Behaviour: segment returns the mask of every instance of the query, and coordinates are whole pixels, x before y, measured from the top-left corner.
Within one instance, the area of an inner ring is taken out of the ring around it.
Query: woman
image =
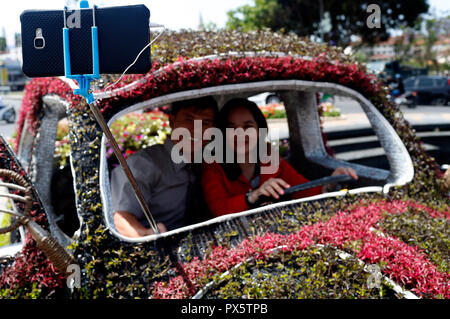
[[[204,165],[202,176],[202,185],[205,199],[213,216],[218,216],[242,211],[258,206],[258,200],[263,195],[277,199],[284,193],[284,189],[309,181],[300,174],[289,164],[281,158],[278,168],[274,173],[268,174],[261,173],[261,168],[270,165],[262,163],[257,150],[260,140],[264,141],[267,133],[267,123],[264,116],[255,103],[245,99],[231,99],[221,110],[219,116],[219,126],[225,139],[224,148],[234,160],[223,164],[215,163]],[[327,186],[317,187],[295,193],[293,197],[298,198],[316,195],[328,190]],[[333,172],[331,176],[347,174],[356,179],[358,178],[354,170],[350,168],[340,167]],[[244,138],[236,138],[228,128],[245,130],[250,133]]]

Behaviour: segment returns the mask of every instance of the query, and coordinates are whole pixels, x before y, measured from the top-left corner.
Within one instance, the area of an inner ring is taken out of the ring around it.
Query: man
[[[202,139],[201,143],[195,142],[194,135],[194,120],[200,120],[202,124],[202,138],[204,130],[213,127],[218,110],[216,101],[210,96],[196,99],[176,102],[172,104],[172,112],[169,116],[169,122],[173,132],[177,129],[188,129],[190,136],[190,141],[184,141],[182,137],[178,139],[173,138],[174,134],[167,138],[163,145],[155,145],[139,151],[130,157],[127,162],[140,188],[160,231],[163,232],[181,227],[199,218],[193,218],[192,199],[198,200],[202,192],[198,190],[199,186],[198,166],[189,163],[194,161],[194,154],[201,151],[208,142]],[[112,197],[114,208],[114,220],[117,230],[123,235],[129,237],[140,237],[154,234],[137,200],[133,190],[120,166],[113,170],[111,178]],[[185,162],[174,161],[172,157],[172,150],[176,143],[191,144],[189,158]]]
[[[396,74],[397,84],[397,88],[399,92],[398,95],[401,95],[405,93],[405,90],[403,80],[401,75],[400,74]]]

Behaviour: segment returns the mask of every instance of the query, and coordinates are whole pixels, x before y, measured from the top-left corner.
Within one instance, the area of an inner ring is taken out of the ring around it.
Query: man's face
[[[192,153],[195,153],[201,150],[210,140],[203,140],[204,131],[209,128],[213,127],[214,123],[214,115],[215,113],[213,107],[203,108],[205,109],[200,109],[193,107],[189,107],[181,108],[176,115],[170,115],[169,120],[172,131],[178,128],[184,128],[188,130],[190,134],[191,150]],[[194,121],[198,120],[201,121],[201,137],[197,131],[197,135],[194,135]],[[201,139],[201,143],[195,143],[198,137]],[[174,140],[175,144],[181,141],[179,140]]]

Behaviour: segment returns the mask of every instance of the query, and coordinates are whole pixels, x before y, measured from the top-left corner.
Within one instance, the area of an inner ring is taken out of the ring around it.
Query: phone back
[[[100,74],[121,74],[134,61],[138,54],[148,43],[150,39],[149,21],[150,13],[146,5],[134,5],[130,6],[95,8],[95,19],[98,32]],[[20,15],[22,34],[23,73],[29,77],[64,76],[63,38],[64,16],[63,10],[44,11],[38,10],[26,10]],[[68,21],[71,65],[71,74],[92,74],[92,51],[91,28],[93,24],[92,9],[77,9],[72,11],[67,11],[66,16]],[[129,69],[126,73],[137,74],[146,73],[151,69],[150,46],[141,55],[134,66]]]

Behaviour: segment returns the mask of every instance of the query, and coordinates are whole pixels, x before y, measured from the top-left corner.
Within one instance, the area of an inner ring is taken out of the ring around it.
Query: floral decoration
[[[379,264],[383,273],[399,284],[422,297],[449,298],[448,256],[442,249],[448,248],[448,241],[420,237],[424,234],[436,234],[447,225],[449,216],[448,197],[440,191],[441,175],[437,163],[425,152],[420,140],[395,104],[388,99],[386,89],[382,83],[338,48],[332,48],[304,41],[293,35],[284,35],[264,31],[249,33],[221,32],[169,32],[165,39],[152,48],[155,64],[147,75],[128,75],[113,88],[129,86],[112,97],[98,101],[106,120],[132,104],[171,93],[220,85],[271,80],[294,79],[337,83],[356,90],[370,100],[391,124],[401,138],[412,158],[416,176],[411,183],[390,192],[390,198],[370,194],[289,205],[280,210],[268,211],[247,218],[252,226],[246,229],[245,239],[234,223],[206,226],[195,231],[137,245],[120,241],[105,227],[98,178],[101,133],[98,126],[89,115],[87,104],[73,93],[67,82],[54,78],[33,79],[27,86],[20,113],[16,141],[20,141],[25,125],[32,133],[37,133],[40,122],[43,95],[55,94],[69,101],[69,144],[74,172],[77,211],[83,221],[80,233],[72,247],[75,259],[82,268],[82,288],[70,296],[84,298],[129,297],[179,298],[191,296],[215,276],[250,258],[264,262],[270,257],[272,247],[286,246],[282,251],[296,253],[318,244],[322,244],[342,249],[367,263]],[[63,279],[29,237],[24,249],[12,264],[3,269],[0,279],[0,297],[22,296],[46,298],[55,296],[63,284]],[[43,210],[36,210],[36,219],[43,227],[48,227]],[[259,53],[252,56],[237,56],[230,51]],[[222,55],[211,59],[190,59],[211,54]],[[420,224],[407,222],[419,215]],[[0,149],[0,160],[9,157]],[[112,81],[116,77],[104,77],[106,81]],[[126,122],[127,129],[135,123]],[[202,243],[204,250],[196,249]],[[133,143],[129,148],[141,146]]]

